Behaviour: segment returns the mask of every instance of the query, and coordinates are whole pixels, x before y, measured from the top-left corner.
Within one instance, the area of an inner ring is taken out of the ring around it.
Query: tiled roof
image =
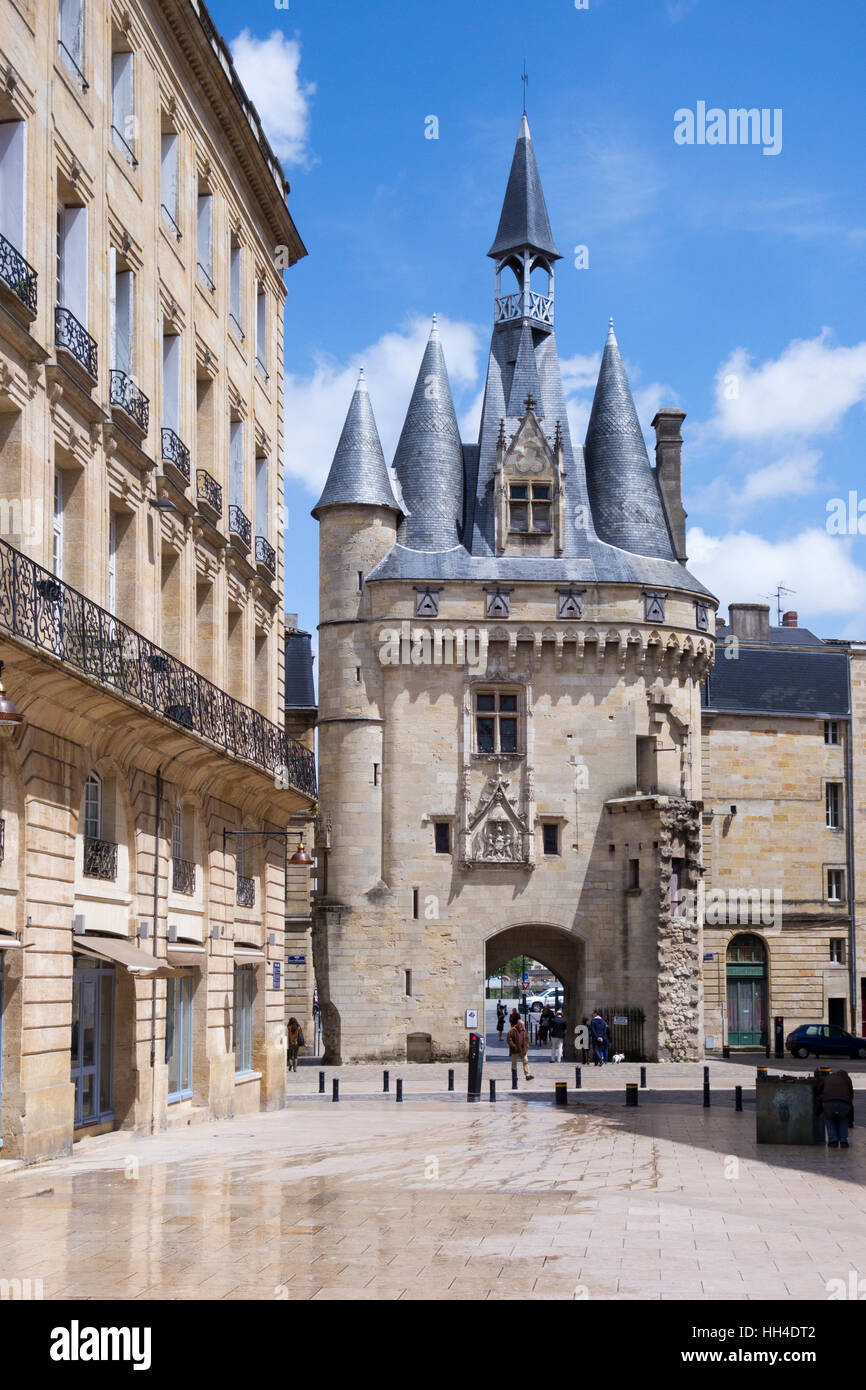
[[[559,259],[560,255],[553,239],[527,119],[524,114],[515,151],[497,233],[488,255],[497,259],[508,251],[528,247],[544,252],[552,259]]]
[[[794,650],[740,645],[736,659],[726,657],[724,644],[717,646],[716,661],[702,690],[702,705],[705,710],[724,712],[746,712],[824,717],[842,717],[848,714],[848,659],[844,653]],[[781,629],[788,634],[797,629]]]
[[[286,633],[285,654],[285,686],[284,705],[287,710],[308,710],[317,708],[317,703],[313,678],[313,661],[311,651],[311,634],[303,631],[294,631]]]
[[[400,542],[421,551],[440,550],[457,543],[462,528],[464,500],[463,452],[443,353],[435,318],[395,455],[393,467],[398,480],[407,514],[398,531]]]
[[[394,497],[362,368],[323,492],[311,514],[316,518],[325,507],[344,504],[365,504],[387,507],[399,513],[401,509]]]

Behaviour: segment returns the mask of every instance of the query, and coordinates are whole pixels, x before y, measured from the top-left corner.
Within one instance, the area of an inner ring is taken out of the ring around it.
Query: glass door
[[[76,1127],[99,1123],[111,1118],[113,1113],[113,1079],[112,1072],[115,971],[112,965],[75,956],[73,975],[73,995],[71,1049],[71,1078],[75,1086],[75,1106],[74,1123]]]
[[[167,982],[166,1042],[165,1053],[168,1070],[168,1102],[172,1103],[192,1097],[192,977],[170,977]]]

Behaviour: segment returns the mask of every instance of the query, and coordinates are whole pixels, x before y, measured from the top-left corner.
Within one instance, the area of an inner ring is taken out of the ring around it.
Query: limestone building
[[[24,722],[2,745],[0,912],[3,1155],[29,1159],[65,1151],[75,1136],[107,1127],[151,1128],[280,1104],[284,1089],[283,1017],[286,829],[316,796],[312,751],[285,731],[282,514],[282,269],[306,253],[286,205],[288,187],[203,2],[194,0],[5,0],[0,16],[0,642],[4,682]]]
[[[365,382],[359,381],[315,517],[320,523],[321,592],[319,726],[320,815],[331,829],[320,853],[313,931],[327,1055],[331,1060],[405,1056],[410,1034],[430,1035],[432,1055],[465,1055],[468,1010],[483,1010],[485,977],[520,951],[548,965],[565,984],[565,1009],[573,1022],[598,1004],[618,1019],[612,1037],[634,1055],[686,1060],[702,1055],[701,924],[676,910],[678,889],[696,886],[701,872],[700,686],[713,659],[715,599],[686,568],[681,487],[682,410],[657,412],[655,468],[648,458],[613,327],[608,332],[585,444],[571,441],[554,331],[554,277],[558,260],[527,122],[523,118],[494,245],[494,321],[479,440],[463,444],[459,436],[441,344],[434,323],[391,469],[385,463]]]

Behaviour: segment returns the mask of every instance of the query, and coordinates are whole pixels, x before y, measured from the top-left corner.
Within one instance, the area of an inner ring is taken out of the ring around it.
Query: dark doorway
[[[844,997],[839,997],[835,998],[828,998],[828,1025],[836,1025],[844,1029],[846,1028],[846,1001]]]

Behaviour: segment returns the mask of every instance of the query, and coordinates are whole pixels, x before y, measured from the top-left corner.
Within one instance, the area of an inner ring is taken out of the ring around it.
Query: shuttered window
[[[25,187],[25,123],[21,121],[0,122],[0,233],[22,256],[25,251],[24,191]]]

